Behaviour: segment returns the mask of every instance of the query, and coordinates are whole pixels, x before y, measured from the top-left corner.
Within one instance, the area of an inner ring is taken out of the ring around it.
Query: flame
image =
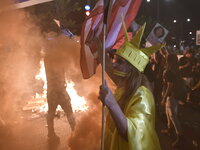
[[[32,112],[38,111],[41,112],[46,112],[48,111],[47,96],[47,83],[45,69],[44,62],[43,58],[40,62],[40,71],[35,77],[36,80],[42,80],[44,81],[43,92],[44,93],[40,94],[36,93],[33,97],[31,101],[29,101],[27,105],[30,105],[24,107],[23,110],[32,110]],[[77,92],[74,87],[75,85],[76,84],[72,81],[67,81],[66,85],[66,90],[68,93],[70,97],[71,101],[72,108],[73,112],[86,111],[88,110],[88,106],[86,101],[85,98],[78,95]],[[62,109],[59,105],[56,110],[58,111],[62,110]],[[35,106],[32,105],[35,104]],[[33,106],[30,106],[31,105]]]
[[[74,88],[75,85],[74,82],[70,81],[72,82],[68,82],[67,85],[66,90],[68,93],[71,99],[71,101],[73,112],[84,111],[88,110],[87,102],[86,101],[84,97],[80,97],[77,93],[77,92]]]
[[[35,77],[35,79],[39,80],[43,80],[44,82],[43,90],[43,94],[42,95],[37,93],[36,92],[36,96],[35,94],[36,98],[45,98],[46,100],[47,94],[47,81],[46,76],[44,63],[44,59],[43,59],[41,60],[40,61],[40,70],[39,75],[38,73]]]

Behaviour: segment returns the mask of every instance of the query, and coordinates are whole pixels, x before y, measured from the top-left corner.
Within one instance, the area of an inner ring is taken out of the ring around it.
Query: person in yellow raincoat
[[[143,25],[131,41],[129,41],[126,28],[123,21],[123,26],[125,30],[125,41],[121,48],[116,51],[116,58],[113,64],[110,59],[106,54],[106,71],[109,76],[114,82],[117,86],[117,90],[114,96],[106,83],[104,87],[100,86],[99,98],[107,107],[109,111],[106,121],[105,138],[105,150],[160,150],[160,144],[155,129],[155,108],[154,99],[147,79],[143,73],[144,70],[149,61],[149,56],[159,49],[165,45],[158,45],[147,48],[140,49],[139,47],[142,36],[145,28],[145,24]],[[100,43],[96,47],[101,47],[101,43],[98,41],[95,43]],[[99,54],[101,55],[101,50],[99,49]]]

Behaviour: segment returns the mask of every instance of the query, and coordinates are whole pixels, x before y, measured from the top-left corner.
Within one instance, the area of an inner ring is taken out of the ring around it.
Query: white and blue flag
[[[74,34],[67,28],[62,25],[59,20],[54,19],[55,23],[57,24],[60,29],[62,34],[65,36],[70,38],[71,39],[75,38],[74,37]]]
[[[16,4],[14,4],[15,8],[19,9],[17,8],[23,8],[35,5],[47,2],[54,1],[52,0],[15,0],[16,2]]]

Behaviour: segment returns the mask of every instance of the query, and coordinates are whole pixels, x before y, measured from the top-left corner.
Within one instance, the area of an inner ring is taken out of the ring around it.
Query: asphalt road
[[[200,150],[200,109],[192,107],[192,106],[187,104],[183,105],[179,105],[179,115],[178,117],[180,121],[183,132],[183,138],[181,144],[177,147],[172,147],[172,142],[174,142],[176,138],[175,130],[173,133],[170,137],[165,134],[161,133],[162,128],[163,129],[166,129],[167,125],[167,122],[166,117],[164,112],[163,110],[157,118],[158,120],[156,124],[157,124],[157,131],[160,141],[162,148],[162,150]]]
[[[20,117],[13,121],[8,123],[6,127],[0,129],[0,150],[68,150],[67,145],[67,140],[71,132],[68,122],[65,116],[64,116],[59,119],[55,119],[55,127],[57,135],[59,136],[61,141],[59,145],[49,145],[47,141],[47,129],[45,116],[35,116],[30,112],[22,112]],[[166,118],[164,113],[158,116],[157,123],[157,130],[161,145],[162,150],[200,150],[200,111],[197,110],[187,105],[185,105],[180,107],[180,115],[179,117],[183,128],[184,136],[184,141],[179,147],[175,148],[172,147],[171,144],[175,139],[175,134],[171,137],[166,136],[160,132],[163,128],[166,128]]]
[[[55,119],[55,127],[57,135],[60,137],[60,143],[59,145],[49,144],[47,140],[47,128],[45,116],[32,118],[31,116],[32,114],[31,113],[27,113],[22,116],[21,119],[8,124],[8,125],[5,129],[4,134],[1,135],[0,149],[3,150],[66,150],[67,144],[67,138],[69,134],[70,136],[71,130],[68,124],[66,117],[62,117],[59,119]]]

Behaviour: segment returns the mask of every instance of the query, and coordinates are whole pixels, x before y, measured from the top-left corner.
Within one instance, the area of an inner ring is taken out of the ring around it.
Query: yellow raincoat
[[[142,86],[140,87],[139,87],[126,106],[123,111],[126,117],[127,121],[127,128],[128,142],[121,137],[118,133],[114,123],[111,118],[107,117],[105,135],[105,150],[161,150],[160,145],[155,129],[155,108],[154,99],[152,94],[150,90],[143,86]],[[115,94],[116,100],[119,100],[122,95],[124,90],[122,89],[118,89]]]

